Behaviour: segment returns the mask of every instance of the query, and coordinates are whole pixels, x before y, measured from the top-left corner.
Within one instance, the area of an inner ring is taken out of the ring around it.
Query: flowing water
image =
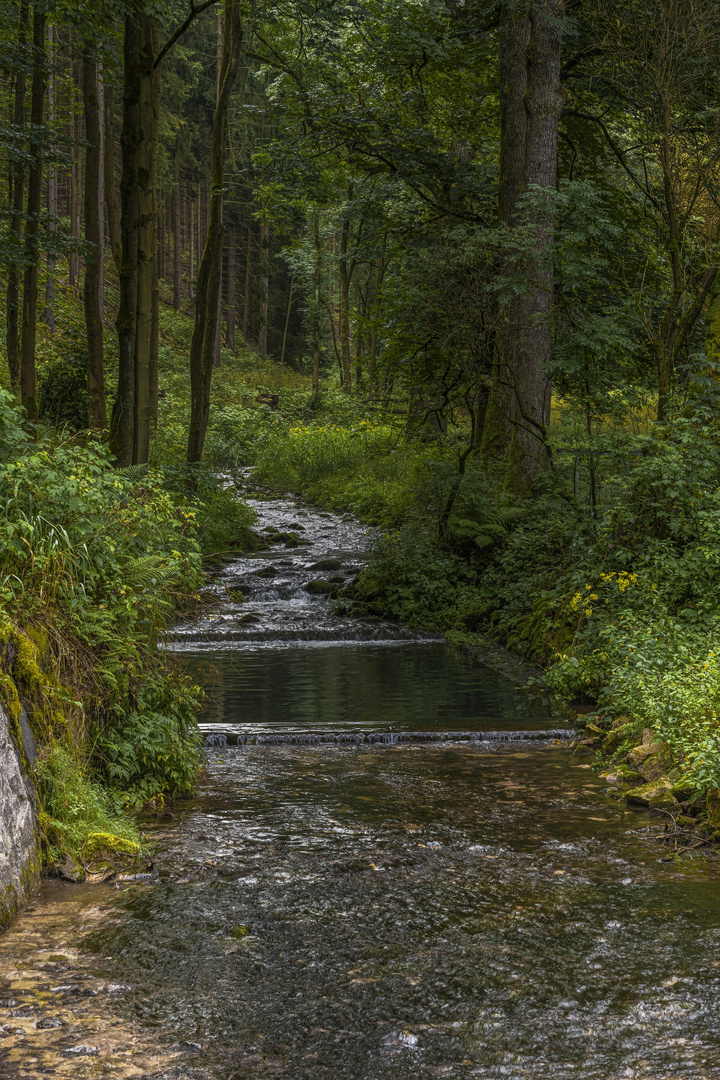
[[[279,546],[227,565],[215,587],[218,603],[203,620],[179,627],[171,645],[212,689],[203,721],[209,745],[207,773],[196,800],[143,820],[157,850],[158,879],[93,886],[48,882],[0,944],[0,1076],[149,1077],[166,1080],[312,1080],[414,1080],[421,1076],[521,1080],[720,1080],[720,871],[712,856],[668,860],[666,849],[636,835],[651,820],[644,812],[619,809],[587,766],[562,748],[563,725],[546,702],[442,645],[373,619],[362,621],[333,614],[333,602],[304,588],[312,578],[349,577],[358,567],[366,537],[356,524],[280,500],[257,504],[266,526],[308,539],[296,547]]]

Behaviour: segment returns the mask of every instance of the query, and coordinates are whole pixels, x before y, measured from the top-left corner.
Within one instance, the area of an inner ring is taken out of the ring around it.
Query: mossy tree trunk
[[[197,466],[201,461],[209,417],[211,379],[215,352],[216,320],[220,290],[223,231],[222,226],[222,206],[228,115],[231,93],[237,74],[242,32],[238,0],[223,0],[223,37],[219,86],[213,126],[212,153],[212,181],[208,235],[199,269],[195,321],[190,354],[191,411],[186,462],[191,466]]]

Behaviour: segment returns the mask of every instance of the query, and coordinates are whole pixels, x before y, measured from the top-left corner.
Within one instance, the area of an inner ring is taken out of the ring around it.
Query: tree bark
[[[57,264],[57,255],[49,243],[46,258],[47,269],[44,317],[45,323],[52,335],[55,329],[55,284],[54,275]],[[48,26],[47,34],[49,66],[48,71],[48,123],[51,130],[55,129],[56,115],[56,93],[54,39],[54,27]],[[54,161],[48,172],[47,186],[48,234],[52,237],[57,231],[57,167]]]
[[[80,237],[80,198],[81,194],[80,173],[80,152],[81,128],[76,101],[75,65],[73,51],[71,47],[70,73],[71,147],[70,186],[70,233],[75,245],[69,251],[68,262],[69,286],[74,290],[78,284],[79,268],[79,256],[78,249]]]
[[[245,344],[248,344],[248,338],[250,322],[250,298],[252,255],[252,229],[248,224],[247,236],[244,289],[243,304],[243,318],[242,333]]]
[[[29,138],[31,160],[28,179],[27,217],[25,232],[25,264],[23,288],[23,318],[20,357],[20,381],[21,401],[25,409],[28,420],[34,424],[37,420],[36,370],[37,299],[38,295],[38,242],[39,224],[42,202],[42,168],[43,158],[42,131],[46,85],[46,17],[44,9],[37,3],[33,10],[33,68],[31,98],[31,120]]]
[[[124,65],[123,104],[123,119],[121,135],[122,168],[120,184],[121,228],[120,302],[116,324],[118,336],[119,356],[118,390],[111,421],[110,447],[118,467],[126,467],[132,463],[134,446],[135,352],[138,288],[139,200],[140,100],[140,33],[138,20],[130,13],[125,21],[123,52]]]
[[[229,103],[237,72],[242,33],[238,0],[223,0],[223,36],[219,88],[213,125],[212,152],[212,176],[211,199],[208,239],[199,269],[195,321],[190,354],[191,411],[187,453],[187,461],[190,466],[198,466],[201,460],[209,416],[211,380],[213,365],[217,308],[220,289],[222,250],[222,204]]]
[[[100,305],[100,290],[101,284],[100,267],[101,253],[100,184],[101,142],[98,91],[98,68],[94,43],[85,40],[82,61],[82,86],[85,123],[85,173],[84,208],[86,252],[83,296],[87,343],[87,385],[89,397],[89,426],[96,430],[104,430],[106,426],[106,409],[104,383],[104,360],[102,315]]]
[[[157,125],[155,117],[155,93],[153,19],[142,13],[139,17],[139,117],[138,190],[138,245],[137,249],[138,269],[136,334],[134,353],[134,439],[132,464],[144,464],[148,462],[150,434],[153,417],[152,382],[154,324],[153,326],[153,297],[157,276],[157,247],[155,190]]]
[[[122,269],[122,246],[115,173],[115,138],[114,91],[109,83],[104,86],[104,130],[105,134],[103,150],[104,154],[104,193],[109,242],[114,263],[119,277]]]
[[[152,301],[149,369],[149,411],[150,435],[154,435],[157,425],[159,402],[159,290],[158,267],[158,212],[157,189],[157,167],[161,98],[161,67],[155,65],[154,60],[160,50],[159,33],[157,20],[153,17],[150,21],[150,39],[152,62],[151,75],[152,85],[151,162],[151,175],[150,179],[152,219],[151,236],[150,240],[152,253]],[[147,462],[149,456],[145,456],[143,463]]]
[[[322,254],[319,225],[319,217],[316,210],[313,215],[313,243],[314,247],[312,333],[313,359],[311,405],[316,406],[319,390],[320,342],[321,331],[320,316],[320,297],[322,273]]]
[[[351,389],[350,325],[349,300],[350,294],[350,274],[348,264],[348,248],[350,228],[350,220],[349,215],[343,219],[340,242],[339,278],[340,294],[340,311],[339,330],[342,367],[341,366],[342,382],[341,389],[346,393],[350,393]],[[352,198],[352,189],[347,197]]]
[[[227,299],[226,332],[226,347],[233,351],[235,347],[235,332],[237,312],[236,279],[236,232],[232,228],[228,233],[227,272]]]
[[[20,264],[15,261],[9,266],[8,275],[6,309],[6,346],[11,386],[14,392],[18,392],[20,377]],[[15,249],[19,252],[22,241],[25,188],[25,171],[23,159],[19,154],[10,173],[12,192],[10,199],[12,210],[10,228]],[[26,77],[24,68],[21,63],[15,81],[13,111],[13,122],[17,129],[23,129],[25,122]],[[18,33],[18,48],[24,51],[25,41],[25,29],[28,18],[28,3],[21,3]]]
[[[532,0],[522,4],[504,3],[501,13],[500,85],[501,135],[499,210],[500,220],[510,228],[523,224],[533,230],[532,253],[523,257],[521,269],[528,295],[515,295],[505,306],[498,321],[497,350],[492,393],[485,424],[483,450],[507,453],[506,489],[529,493],[536,473],[546,459],[546,435],[550,411],[551,314],[553,299],[553,222],[552,201],[556,187],[558,122],[566,100],[560,84],[561,43],[557,25],[563,14],[563,0]],[[534,206],[523,207],[520,199],[530,188],[536,191]],[[537,189],[547,192],[545,199]]]
[[[267,339],[269,272],[269,225],[262,223],[260,229],[261,290],[260,313],[257,350],[260,355],[267,355]]]
[[[180,310],[181,300],[181,255],[180,232],[180,183],[179,166],[176,161],[174,175],[173,209],[173,305],[176,310]]]

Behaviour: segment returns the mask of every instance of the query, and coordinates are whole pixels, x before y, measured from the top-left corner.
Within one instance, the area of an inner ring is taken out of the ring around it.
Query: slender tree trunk
[[[14,392],[18,392],[20,379],[20,263],[13,260],[8,271],[7,298],[6,345],[11,385]],[[11,197],[12,211],[10,227],[14,250],[19,253],[22,242],[25,183],[25,170],[22,158],[19,154],[11,171],[11,180],[12,192]],[[17,129],[22,129],[25,124],[25,112],[26,80],[24,68],[20,67],[16,76],[14,92],[13,122]],[[28,3],[21,4],[18,34],[18,45],[24,52],[25,40],[25,29],[28,19]]]
[[[173,205],[173,305],[176,310],[180,310],[181,300],[181,254],[180,231],[180,183],[179,166],[176,161],[174,176]]]
[[[313,244],[314,250],[313,273],[312,341],[313,353],[312,386],[311,405],[316,406],[319,391],[320,341],[321,330],[320,317],[320,297],[322,273],[322,252],[320,239],[319,218],[316,210],[313,215]]]
[[[80,157],[81,125],[76,99],[75,64],[74,52],[71,45],[70,82],[71,137],[70,198],[70,233],[74,243],[69,253],[68,261],[69,287],[74,290],[78,286],[79,268],[79,256],[78,249],[80,237],[80,202],[81,194],[80,171]]]
[[[260,314],[257,349],[260,355],[267,355],[268,305],[269,265],[269,225],[262,223],[260,230],[261,289]]]
[[[248,224],[247,233],[244,291],[243,302],[243,318],[242,333],[244,342],[248,344],[248,339],[250,323],[250,299],[252,254],[252,229]]]
[[[85,125],[85,176],[84,209],[86,252],[83,294],[87,344],[87,385],[89,397],[89,422],[92,429],[103,430],[106,426],[106,412],[104,382],[103,324],[99,300],[100,291],[101,225],[99,213],[100,171],[101,154],[98,88],[98,72],[94,44],[86,40],[84,44],[82,67],[82,82]]]
[[[105,245],[104,182],[104,146],[105,142],[104,103],[104,74],[102,64],[99,62],[97,72],[98,122],[100,149],[98,164],[98,174],[97,197],[99,228],[99,251],[98,262],[99,266],[98,299],[101,320],[104,320],[104,294],[105,290],[104,271]]]
[[[220,286],[222,251],[222,203],[229,103],[237,72],[242,33],[238,0],[223,0],[224,24],[219,91],[213,125],[211,202],[208,241],[204,251],[198,275],[196,314],[190,357],[191,395],[191,411],[187,455],[188,465],[195,466],[200,464],[208,424],[217,309]]]
[[[57,264],[57,256],[49,242],[46,259],[47,267],[44,320],[51,334],[55,329],[55,284],[54,275]],[[48,72],[48,124],[52,132],[55,128],[56,112],[56,98],[54,32],[53,26],[47,26],[47,36],[49,65]],[[48,172],[47,186],[48,234],[52,237],[57,233],[57,165],[53,162]]]
[[[386,235],[383,240],[383,249],[378,261],[374,300],[373,323],[370,338],[370,346],[368,362],[368,384],[367,391],[369,396],[376,387],[377,378],[376,373],[378,334],[378,327],[382,306],[382,286],[387,263],[385,256]]]
[[[160,50],[158,23],[155,18],[150,18],[150,42],[153,65],[151,69],[152,90],[151,145],[151,174],[150,179],[152,220],[150,241],[152,254],[152,299],[149,370],[149,412],[150,434],[155,434],[157,424],[159,403],[159,291],[158,268],[158,212],[157,189],[157,167],[161,98],[161,68],[154,65],[154,60]],[[149,440],[147,454],[142,460],[146,464],[149,454]]]
[[[350,324],[349,299],[350,295],[350,275],[348,263],[348,248],[350,229],[350,219],[348,214],[343,221],[340,242],[339,278],[340,294],[340,321],[339,330],[342,366],[342,384],[341,388],[346,394],[351,392]],[[352,198],[352,188],[349,193],[349,198]]]
[[[293,273],[291,280],[289,294],[282,344],[280,363],[283,363],[284,359],[289,322],[291,310],[293,291],[295,274]]]
[[[496,362],[491,400],[486,418],[483,447],[486,452],[507,452],[506,489],[529,493],[536,473],[547,457],[545,436],[549,422],[551,387],[548,371],[551,354],[551,314],[553,299],[553,218],[552,201],[556,187],[558,122],[566,100],[560,84],[561,44],[558,25],[563,13],[563,0],[534,0],[529,4],[504,3],[501,13],[500,83],[501,135],[499,210],[501,220],[511,227],[521,220],[520,196],[531,187],[548,191],[544,204],[540,196],[531,212],[536,235],[533,255],[523,258],[523,273],[530,286],[528,294],[510,299],[499,319]]]
[[[121,218],[121,240],[120,301],[116,324],[119,350],[118,392],[112,413],[110,447],[118,467],[126,467],[133,462],[135,399],[135,351],[138,297],[139,192],[140,115],[140,32],[138,22],[132,13],[125,20],[123,52],[124,65],[123,118],[121,135],[122,169],[120,184]]]
[[[43,156],[42,131],[46,85],[46,22],[45,9],[36,4],[33,10],[33,69],[31,99],[30,149],[31,159],[28,182],[27,219],[25,233],[25,266],[23,288],[23,319],[20,358],[20,381],[21,401],[31,423],[37,422],[36,371],[36,348],[38,281],[38,242],[39,224],[42,202],[42,164]]]
[[[227,300],[226,345],[228,349],[235,350],[235,331],[237,314],[236,279],[236,234],[234,229],[228,231],[227,276]]]
[[[157,32],[154,18],[144,14],[139,16],[140,27],[139,80],[138,226],[138,275],[136,333],[134,356],[134,431],[133,464],[146,464],[149,457],[150,436],[157,410],[157,340],[159,309],[157,298],[157,245],[156,156],[159,121],[159,86],[160,68],[154,69],[153,64],[157,49]]]
[[[113,87],[108,83],[104,86],[104,196],[107,219],[108,235],[112,256],[119,277],[122,267],[122,245],[115,173],[115,146],[116,142]]]
[[[190,200],[190,215],[189,238],[189,265],[188,296],[189,300],[193,300],[194,294],[193,283],[195,275],[194,256],[195,226],[196,205],[194,200],[191,195]]]

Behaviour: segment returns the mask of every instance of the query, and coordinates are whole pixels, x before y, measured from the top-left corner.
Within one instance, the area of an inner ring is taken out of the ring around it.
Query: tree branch
[[[216,3],[218,0],[207,0],[196,6],[195,0],[190,0],[190,10],[185,20],[178,26],[169,39],[161,49],[153,61],[152,69],[155,70],[160,64],[168,52],[172,47],[182,36],[197,17],[208,8]]]

